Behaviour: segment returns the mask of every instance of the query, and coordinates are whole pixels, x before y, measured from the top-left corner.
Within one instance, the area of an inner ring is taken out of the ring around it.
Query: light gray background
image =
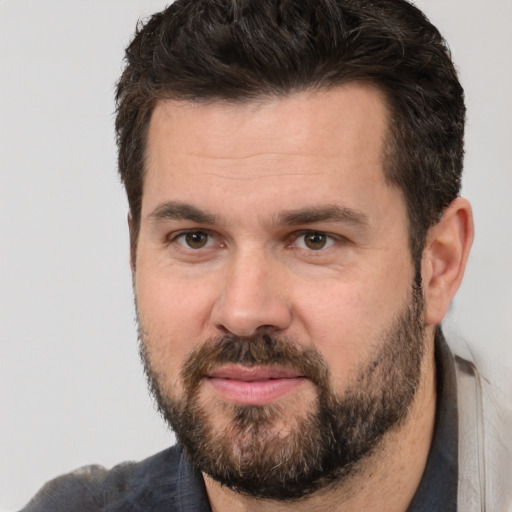
[[[154,0],[0,0],[0,333],[0,509],[11,510],[23,505],[43,483],[55,475],[92,462],[110,466],[122,460],[143,458],[169,445],[173,438],[154,411],[138,360],[128,258],[125,197],[116,175],[116,158],[113,134],[113,89],[120,71],[123,52],[138,19],[160,9],[166,2]],[[468,339],[487,376],[506,389],[511,388],[512,358],[512,176],[510,169],[512,158],[512,31],[512,2],[508,0],[423,0],[417,2],[448,39],[466,91],[469,110],[464,194],[474,205],[477,235],[465,280],[446,323],[450,332]]]

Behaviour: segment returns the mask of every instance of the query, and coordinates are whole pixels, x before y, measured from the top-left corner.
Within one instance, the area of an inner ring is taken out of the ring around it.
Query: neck
[[[262,500],[239,494],[221,485],[204,474],[205,483],[211,506],[213,512],[269,512],[288,512],[317,511],[348,512],[366,510],[377,510],[385,512],[405,512],[419,485],[426,464],[434,429],[436,401],[436,381],[433,342],[426,346],[421,379],[414,401],[404,422],[387,433],[374,453],[362,462],[359,469],[352,477],[334,487],[325,489],[305,498],[289,502],[278,502],[274,500]]]

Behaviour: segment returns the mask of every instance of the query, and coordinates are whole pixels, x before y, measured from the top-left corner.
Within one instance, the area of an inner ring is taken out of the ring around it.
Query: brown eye
[[[312,250],[318,250],[323,249],[326,245],[327,241],[327,237],[324,233],[314,232],[310,232],[303,235],[304,243],[306,247]]]
[[[182,238],[185,245],[193,249],[199,249],[203,248],[207,246],[209,242],[209,236],[207,233],[199,231],[194,231],[183,234]]]

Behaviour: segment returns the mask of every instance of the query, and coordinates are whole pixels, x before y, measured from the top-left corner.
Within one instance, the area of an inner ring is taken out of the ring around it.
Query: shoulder
[[[23,512],[54,512],[73,511],[88,512],[124,510],[151,510],[160,503],[169,503],[177,493],[179,469],[182,459],[179,447],[172,447],[140,462],[126,462],[118,465],[109,470],[101,466],[93,465],[84,467],[58,477],[45,484],[23,510]]]

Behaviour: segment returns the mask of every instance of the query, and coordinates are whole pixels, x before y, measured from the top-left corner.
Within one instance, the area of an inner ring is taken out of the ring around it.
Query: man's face
[[[385,182],[383,171],[383,153],[387,115],[380,93],[368,86],[354,84],[322,92],[302,92],[288,97],[244,104],[161,102],[154,111],[149,129],[140,230],[134,268],[134,279],[143,357],[158,402],[194,462],[204,471],[236,489],[264,497],[298,497],[347,472],[374,449],[382,435],[405,416],[418,383],[423,343],[422,293],[414,283],[414,268],[408,247],[408,221],[401,192]],[[318,468],[331,466],[329,475]]]

